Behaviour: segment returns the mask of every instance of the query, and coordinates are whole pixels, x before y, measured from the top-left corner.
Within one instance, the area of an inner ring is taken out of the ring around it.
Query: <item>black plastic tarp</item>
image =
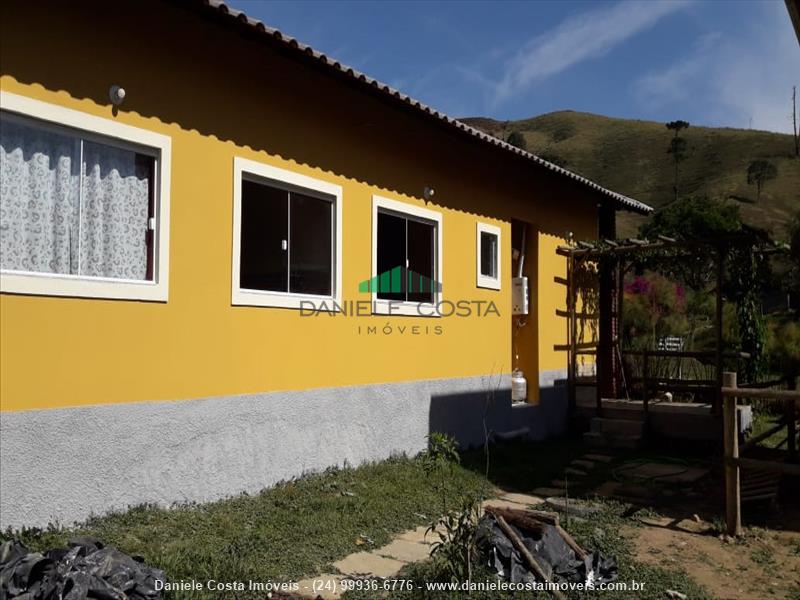
[[[612,557],[604,557],[598,552],[588,552],[585,560],[580,559],[562,537],[554,526],[542,522],[541,531],[534,532],[521,529],[509,523],[510,526],[533,556],[548,578],[558,583],[575,583],[594,584],[611,582],[617,579],[618,573],[616,560]],[[532,583],[538,580],[498,524],[494,516],[487,513],[479,523],[476,535],[476,545],[486,564],[505,580],[515,583]]]
[[[164,571],[147,566],[142,558],[128,555],[91,537],[81,537],[69,541],[68,547],[52,549],[43,553],[31,552],[19,541],[13,540],[0,544],[0,598],[4,597],[22,600],[81,600],[87,598],[102,600],[158,600],[161,594],[155,588],[155,580],[165,581]]]

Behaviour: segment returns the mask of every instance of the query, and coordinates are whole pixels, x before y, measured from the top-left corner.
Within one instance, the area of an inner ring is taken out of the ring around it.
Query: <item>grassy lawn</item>
[[[142,555],[148,563],[165,570],[172,581],[193,579],[293,581],[333,569],[330,563],[351,553],[385,545],[396,533],[429,523],[442,512],[442,496],[435,487],[436,478],[427,478],[420,458],[396,458],[355,468],[331,470],[279,485],[255,495],[244,495],[204,505],[182,505],[166,509],[144,506],[101,517],[72,528],[50,528],[44,531],[28,530],[16,533],[29,548],[41,550],[62,545],[75,535],[92,535],[129,553]],[[486,459],[482,449],[465,452],[446,480],[446,494],[452,507],[462,495],[490,495],[496,485],[510,491],[530,492],[534,488],[564,477],[564,467],[587,451],[579,441],[569,439],[538,444],[516,443],[491,447],[489,484],[484,478]],[[602,512],[589,520],[565,519],[561,522],[586,548],[596,548],[619,559],[620,581],[645,581],[646,589],[635,597],[663,598],[665,589],[677,589],[692,598],[710,597],[679,569],[666,569],[638,562],[631,549],[630,530],[639,526],[632,508],[612,501],[602,501]],[[622,461],[641,454],[626,455],[585,478],[581,486],[568,479],[571,498],[587,495]],[[420,581],[433,581],[442,578],[437,565],[429,561],[408,566],[403,575]],[[221,597],[219,593],[191,592],[191,597]],[[608,593],[599,597],[625,597],[632,593]],[[476,573],[474,580],[490,579],[489,573]],[[509,597],[476,593],[475,598]],[[405,597],[438,597],[416,592]],[[189,597],[188,593],[174,593],[168,597]],[[376,597],[350,593],[349,598]],[[439,597],[453,597],[452,593],[442,592]],[[0,539],[8,538],[12,532],[6,532]]]
[[[387,543],[394,534],[428,523],[441,512],[441,497],[426,478],[419,459],[395,458],[380,463],[345,469],[332,470],[270,488],[257,495],[246,495],[202,505],[184,505],[166,509],[144,506],[97,518],[75,528],[51,528],[45,531],[27,530],[16,534],[31,549],[42,550],[62,545],[75,535],[92,535],[128,553],[142,555],[149,564],[163,568],[171,580],[192,579],[291,581],[324,571],[329,563],[356,551],[372,547],[367,538],[377,547]],[[484,479],[470,469],[456,467],[447,481],[448,494],[455,496],[457,490],[477,493],[485,487]],[[6,531],[0,537],[3,541],[12,535]]]

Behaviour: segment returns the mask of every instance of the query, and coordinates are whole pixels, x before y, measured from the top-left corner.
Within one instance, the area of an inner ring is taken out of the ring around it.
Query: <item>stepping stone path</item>
[[[585,477],[593,469],[600,463],[606,465],[612,461],[614,457],[606,454],[594,453],[590,453],[572,461],[564,470],[564,475],[569,475],[575,478],[568,481],[562,478],[558,478],[551,481],[550,487],[538,488],[534,490],[534,493],[539,495],[556,497],[565,495],[565,489],[569,487],[580,487],[581,483],[581,478]]]
[[[564,488],[544,487],[534,488],[533,493],[540,496],[547,497],[563,496],[565,493]]]
[[[600,454],[586,454],[584,457],[585,459],[597,462],[610,463],[614,458],[611,456]]]
[[[595,463],[589,460],[577,459],[571,462],[570,465],[571,467],[589,470],[595,466]]]
[[[426,535],[427,526],[421,526],[399,535],[387,545],[368,552],[362,551],[351,554],[332,564],[340,572],[336,574],[322,574],[299,581],[298,595],[304,598],[315,598],[320,597],[324,600],[337,600],[343,592],[342,583],[343,579],[387,579],[395,577],[406,564],[426,560],[429,556],[431,544],[439,538],[433,535]],[[484,502],[483,506],[521,509],[543,504],[546,496],[560,495],[559,490],[541,489],[549,492],[535,495],[512,493],[504,493],[497,497]],[[315,581],[317,588],[315,592]]]
[[[568,467],[563,471],[567,474],[579,477],[583,477],[587,475],[588,474],[584,471],[579,469]]]
[[[337,600],[343,592],[342,581],[346,579],[386,579],[396,577],[397,573],[407,564],[426,560],[429,556],[431,544],[438,539],[436,535],[426,535],[427,526],[421,526],[396,536],[389,544],[373,550],[356,552],[332,564],[339,573],[318,575],[299,582],[299,596],[306,598],[315,598],[320,597],[324,600]],[[485,501],[483,506],[520,509],[543,504],[546,498],[557,504],[557,499],[564,496],[568,482],[561,479],[556,479],[551,482],[551,487],[540,487],[533,490],[532,495],[513,493],[503,493],[498,497]],[[578,479],[568,483],[573,486],[580,486],[580,478],[584,477],[600,463],[607,464],[613,460],[613,456],[599,453],[590,453],[572,461],[564,472]],[[607,489],[603,491],[612,493],[617,490]],[[316,581],[317,591],[313,589]]]

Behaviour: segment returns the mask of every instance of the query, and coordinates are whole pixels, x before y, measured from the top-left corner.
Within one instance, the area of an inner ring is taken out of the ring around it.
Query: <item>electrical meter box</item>
[[[522,277],[516,277],[512,278],[512,315],[529,315],[529,293],[528,278],[524,276]]]

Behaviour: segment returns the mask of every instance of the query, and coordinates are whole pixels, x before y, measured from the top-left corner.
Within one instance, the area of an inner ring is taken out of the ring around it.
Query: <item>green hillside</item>
[[[667,150],[672,134],[662,123],[621,119],[570,111],[561,111],[519,121],[502,122],[484,118],[468,118],[463,121],[490,134],[506,139],[512,131],[523,133],[528,150],[610,188],[656,207],[662,206],[673,199],[673,161]],[[692,126],[681,133],[688,143],[688,157],[680,166],[680,195],[706,194],[739,203],[744,222],[765,228],[779,238],[786,238],[786,225],[791,215],[800,210],[800,159],[793,158],[792,136],[762,131]],[[747,184],[746,169],[754,159],[767,159],[777,166],[777,178],[767,182],[757,203],[755,186]],[[618,217],[619,236],[634,235],[643,218],[623,212]]]

